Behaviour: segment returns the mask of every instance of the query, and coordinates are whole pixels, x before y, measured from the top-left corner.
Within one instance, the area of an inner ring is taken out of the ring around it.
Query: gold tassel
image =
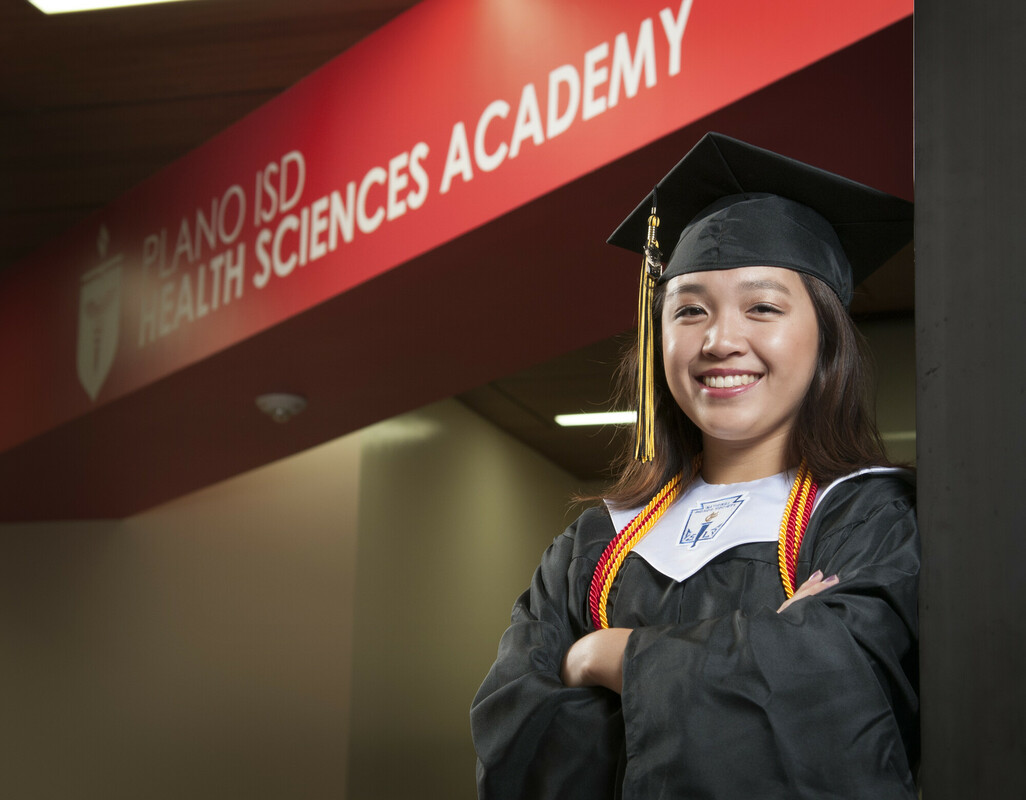
[[[654,458],[654,381],[653,377],[654,341],[653,299],[656,283],[662,271],[661,254],[656,237],[659,222],[655,190],[652,191],[653,203],[649,221],[639,291],[638,326],[638,395],[635,452],[636,461],[649,462]]]

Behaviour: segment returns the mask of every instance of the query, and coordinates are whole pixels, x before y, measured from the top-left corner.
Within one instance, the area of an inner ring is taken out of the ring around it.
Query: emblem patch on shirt
[[[698,506],[689,511],[687,521],[680,541],[680,545],[689,545],[693,548],[701,542],[713,540],[748,499],[748,493],[743,493],[727,497],[703,502]]]

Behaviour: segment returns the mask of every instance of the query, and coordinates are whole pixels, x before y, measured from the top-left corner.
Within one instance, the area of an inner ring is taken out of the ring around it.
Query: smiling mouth
[[[743,374],[739,375],[715,375],[701,376],[700,380],[707,388],[732,388],[751,384],[757,381],[760,376],[756,374]]]

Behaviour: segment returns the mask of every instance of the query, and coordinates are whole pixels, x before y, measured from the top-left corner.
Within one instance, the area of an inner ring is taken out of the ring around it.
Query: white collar
[[[679,582],[694,574],[713,558],[740,544],[777,541],[779,533],[780,518],[796,473],[790,471],[754,481],[731,484],[708,484],[698,476],[632,550],[657,570]],[[818,491],[813,510],[813,515],[830,491],[843,482],[868,473],[909,473],[905,469],[890,467],[869,467],[839,478]],[[614,527],[619,533],[644,507],[615,510],[606,502]]]

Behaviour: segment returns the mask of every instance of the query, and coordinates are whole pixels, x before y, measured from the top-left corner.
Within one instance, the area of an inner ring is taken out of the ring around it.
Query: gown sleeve
[[[568,577],[577,539],[579,520],[549,546],[529,588],[515,603],[511,623],[500,641],[497,657],[471,707],[471,726],[478,757],[478,791],[480,800],[543,800],[572,797],[613,798],[623,764],[623,723],[619,697],[599,687],[565,688],[560,677],[561,660],[572,643],[583,634],[579,619],[570,619],[571,597],[576,591]],[[605,513],[592,509],[584,517]]]
[[[847,800],[912,800],[917,796],[908,761],[915,758],[916,722],[918,533],[908,489],[890,476],[845,482],[836,490],[805,536],[798,567],[799,583],[816,569],[841,577],[838,585],[816,596],[800,600],[779,615],[775,610],[784,597],[768,595],[753,570],[746,572],[739,609],[701,620],[634,628],[625,651],[622,700],[627,758],[623,783],[624,798],[843,798]]]

